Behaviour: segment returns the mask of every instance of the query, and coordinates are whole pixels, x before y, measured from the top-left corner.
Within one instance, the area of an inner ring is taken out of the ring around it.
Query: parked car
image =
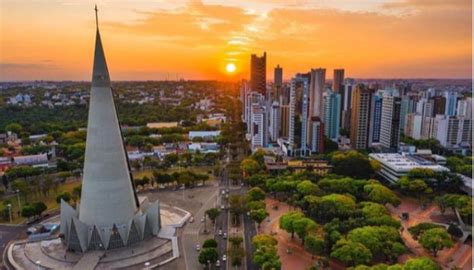
[[[222,261],[226,261],[227,258],[225,254],[222,256]]]
[[[218,259],[216,262],[216,267],[220,267],[220,261]]]
[[[223,234],[223,238],[226,239],[227,239],[227,233],[225,231]]]
[[[198,244],[196,244],[196,251],[200,251],[201,249],[200,245]]]

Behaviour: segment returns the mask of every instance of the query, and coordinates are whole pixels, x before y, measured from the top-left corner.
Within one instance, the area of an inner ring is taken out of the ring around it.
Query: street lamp
[[[9,213],[10,223],[12,223],[12,206],[13,205],[9,204],[7,206],[9,210]]]
[[[40,270],[40,263],[41,263],[38,259],[36,262],[37,268],[37,270]]]

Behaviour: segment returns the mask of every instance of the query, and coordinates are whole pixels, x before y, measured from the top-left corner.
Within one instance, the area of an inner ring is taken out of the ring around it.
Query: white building
[[[401,154],[395,153],[373,153],[369,154],[369,158],[378,161],[381,165],[381,170],[377,173],[383,177],[387,180],[393,183],[397,182],[400,177],[407,175],[409,171],[416,168],[429,169],[438,172],[446,171],[449,172],[449,169],[445,167],[424,159],[410,155]]]
[[[269,133],[271,141],[276,142],[279,137],[280,129],[280,106],[278,102],[274,101],[271,106],[270,113],[270,120]]]
[[[465,144],[470,146],[472,139],[472,120],[456,117],[443,117],[439,116],[435,119],[436,123],[435,138],[439,141],[442,146],[448,148],[456,148],[460,146]]]
[[[219,131],[189,131],[188,136],[189,139],[191,140],[197,137],[199,137],[205,139],[214,139],[219,136],[221,132]]]
[[[268,123],[267,114],[265,106],[255,104],[252,106],[251,123],[251,142],[252,150],[259,148],[266,147],[268,143]]]
[[[392,148],[398,148],[400,133],[400,122],[401,102],[401,98],[399,97],[388,95],[384,95],[382,102],[381,127],[380,132],[380,142],[383,147]]]

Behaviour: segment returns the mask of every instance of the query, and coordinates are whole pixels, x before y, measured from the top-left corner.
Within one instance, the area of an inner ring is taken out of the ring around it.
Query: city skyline
[[[98,1],[101,18],[102,31],[107,33],[103,46],[110,52],[111,63],[115,68],[111,75],[116,80],[162,80],[168,78],[236,80],[249,78],[250,55],[268,53],[266,81],[273,79],[273,68],[279,64],[283,69],[283,78],[288,81],[296,72],[304,72],[314,67],[326,68],[331,79],[333,69],[342,68],[346,69],[346,77],[365,78],[469,78],[471,74],[471,1],[462,0],[449,2],[408,0],[350,2],[341,0],[328,3],[319,1],[315,3],[310,2],[262,1],[258,3],[235,1],[198,1],[166,3],[160,2]],[[90,80],[88,55],[93,51],[93,45],[90,41],[95,23],[90,14],[94,6],[94,1],[25,1],[19,2],[4,0],[2,4],[2,29],[0,63],[0,81],[30,80]],[[235,64],[235,71],[227,69],[229,64]]]

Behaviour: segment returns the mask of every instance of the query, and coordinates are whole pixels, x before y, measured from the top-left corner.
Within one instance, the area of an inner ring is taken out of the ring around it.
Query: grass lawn
[[[45,213],[59,208],[59,204],[56,201],[56,196],[61,193],[66,192],[72,193],[72,190],[76,187],[81,185],[81,181],[72,181],[74,182],[69,182],[59,185],[57,194],[53,191],[55,190],[51,190],[47,196],[37,195],[32,195],[28,196],[28,202],[32,202],[31,203],[40,201],[46,204],[47,208]],[[18,217],[17,212],[19,211],[18,204],[18,199],[16,195],[14,197],[10,197],[9,200],[12,205],[12,209],[13,223],[16,224],[20,224],[26,221],[26,218],[22,217]],[[25,204],[24,198],[20,196],[21,206]],[[2,221],[3,224],[8,224],[9,220],[5,221]],[[0,204],[3,204],[4,198],[0,199]]]

